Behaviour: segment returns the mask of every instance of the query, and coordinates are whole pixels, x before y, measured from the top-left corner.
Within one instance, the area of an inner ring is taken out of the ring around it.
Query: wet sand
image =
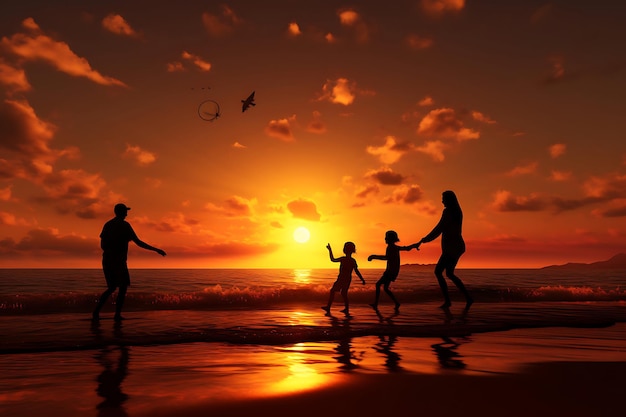
[[[623,379],[626,374],[626,322],[607,327],[595,328],[558,327],[483,333],[464,337],[419,337],[371,336],[320,342],[307,342],[278,345],[235,345],[227,343],[187,343],[147,346],[112,345],[99,349],[0,355],[0,415],[16,417],[43,415],[50,417],[64,416],[159,417],[216,415],[221,416],[372,416],[408,413],[427,416],[464,415],[479,416],[615,416],[623,410]]]
[[[299,416],[303,417],[412,415],[433,417],[442,416],[541,416],[596,417],[620,415],[624,410],[623,381],[626,370],[626,362],[554,362],[529,365],[518,373],[480,376],[474,375],[446,374],[422,375],[415,374],[375,375],[360,374],[350,375],[341,385],[302,394],[242,401],[214,401],[160,410],[152,410],[142,416],[164,417],[177,416],[195,417],[211,415],[222,416]]]

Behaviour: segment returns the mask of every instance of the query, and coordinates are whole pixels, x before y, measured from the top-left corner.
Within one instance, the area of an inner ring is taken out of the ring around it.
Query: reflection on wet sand
[[[394,346],[398,339],[396,335],[378,335],[379,340],[373,348],[377,352],[383,355],[385,359],[385,368],[390,372],[399,372],[404,370],[400,365],[401,355],[394,351]],[[377,309],[375,311],[380,323],[388,324],[390,326],[394,325],[394,318],[399,315],[399,311],[395,310],[390,316],[383,316],[381,312]]]
[[[115,345],[109,345],[99,350],[94,356],[99,366],[102,370],[96,378],[97,383],[96,394],[103,399],[96,405],[97,417],[124,417],[128,416],[124,404],[130,397],[122,391],[122,383],[128,374],[129,354],[129,348],[120,343],[119,346]],[[91,330],[95,342],[102,342],[104,337],[100,321],[93,321],[91,325]],[[121,321],[115,321],[113,327],[113,336],[117,341],[121,341],[124,335]]]
[[[112,347],[107,347],[98,352],[95,357],[98,362],[103,369],[96,379],[97,383],[96,394],[104,399],[95,407],[98,411],[98,416],[124,417],[128,415],[123,405],[127,401],[129,397],[122,389],[122,383],[128,374],[129,352],[127,346],[120,346],[116,348]],[[117,354],[117,361],[114,359]]]
[[[431,346],[442,368],[449,369],[465,369],[466,365],[463,360],[463,356],[457,352],[457,349],[461,344],[446,336],[442,336],[443,341],[439,343],[433,344]]]
[[[352,339],[350,336],[350,323],[351,317],[349,316],[342,319],[339,319],[334,316],[330,315],[331,324],[334,329],[340,329],[344,336],[340,337],[337,345],[333,350],[339,354],[333,358],[340,364],[339,369],[343,372],[348,372],[358,368],[359,365],[353,362],[354,361],[359,362],[363,355],[363,351],[358,355],[353,351],[352,344]]]

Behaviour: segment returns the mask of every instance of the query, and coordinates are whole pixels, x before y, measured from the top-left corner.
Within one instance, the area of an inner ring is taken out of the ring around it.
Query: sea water
[[[459,292],[451,284],[452,306],[448,312],[437,308],[443,301],[431,267],[404,267],[391,287],[402,304],[398,312],[383,292],[378,311],[373,310],[374,284],[383,270],[363,270],[366,286],[354,279],[350,292],[350,316],[340,312],[344,305],[338,293],[329,316],[322,309],[338,271],[329,269],[209,269],[133,270],[122,322],[114,322],[115,294],[103,308],[100,322],[91,322],[91,313],[105,285],[100,269],[0,269],[0,416],[106,416],[151,415],[152,411],[166,407],[181,407],[200,402],[238,401],[245,397],[281,396],[297,391],[322,389],[347,383],[349,376],[387,373],[432,374],[448,372],[487,376],[513,372],[524,363],[551,361],[626,362],[626,300],[624,270],[457,270],[477,302],[467,312]]]
[[[374,286],[383,270],[367,269],[362,271],[366,285],[354,279],[349,292],[350,317],[339,312],[343,307],[342,297],[337,293],[330,317],[319,308],[326,303],[337,272],[333,269],[143,269],[131,270],[131,284],[124,307],[125,332],[114,334],[111,326],[91,326],[89,318],[99,296],[106,286],[100,269],[0,269],[0,353],[100,348],[113,340],[138,345],[208,341],[236,343],[276,344],[303,341],[334,340],[342,335],[365,336],[388,334],[416,337],[438,335],[444,331],[450,334],[463,334],[526,327],[569,326],[598,326],[626,320],[626,274],[624,270],[484,269],[458,269],[457,273],[465,283],[476,301],[469,312],[463,310],[464,299],[450,282],[453,305],[449,313],[436,308],[443,300],[431,266],[403,266],[400,275],[390,287],[402,305],[399,312],[394,311],[386,294],[382,292],[379,312],[368,307],[374,297]],[[111,317],[115,307],[115,293],[100,312],[104,323]]]

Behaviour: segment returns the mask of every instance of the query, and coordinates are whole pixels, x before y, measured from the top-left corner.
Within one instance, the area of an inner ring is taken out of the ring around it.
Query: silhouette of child
[[[365,282],[358,268],[357,262],[351,255],[356,252],[356,248],[354,242],[346,242],[343,247],[343,251],[345,255],[339,258],[334,257],[330,244],[327,245],[331,262],[340,262],[338,278],[337,279],[330,290],[328,302],[326,306],[320,307],[330,315],[330,309],[334,298],[335,292],[340,291],[344,302],[345,308],[340,311],[349,316],[349,308],[348,291],[352,278],[352,272],[353,270],[365,285]]]
[[[383,273],[382,277],[376,282],[376,293],[374,303],[370,304],[377,311],[380,294],[380,287],[383,286],[384,290],[389,296],[395,304],[395,311],[399,310],[400,304],[391,291],[389,287],[391,282],[395,281],[399,273],[400,267],[400,251],[408,251],[416,247],[414,245],[408,246],[399,246],[395,243],[399,241],[397,233],[391,229],[385,233],[385,240],[387,246],[385,255],[370,255],[368,258],[368,262],[374,259],[387,261],[386,269]]]

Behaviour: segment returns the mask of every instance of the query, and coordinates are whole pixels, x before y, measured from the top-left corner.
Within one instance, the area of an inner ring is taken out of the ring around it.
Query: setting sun
[[[293,236],[294,240],[299,243],[306,243],[310,238],[310,233],[308,229],[304,227],[299,227],[294,230]]]

